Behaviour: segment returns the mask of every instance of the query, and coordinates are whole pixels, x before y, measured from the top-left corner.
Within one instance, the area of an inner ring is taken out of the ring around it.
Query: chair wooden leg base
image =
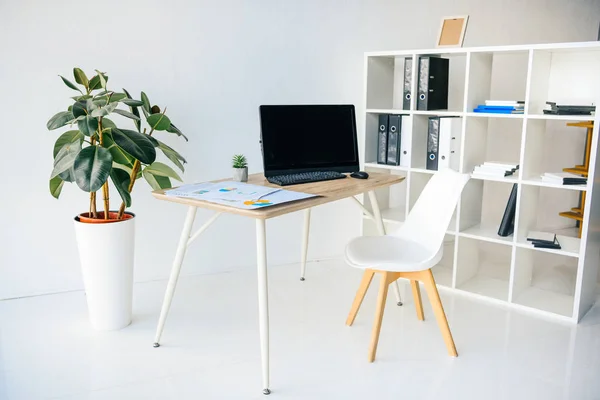
[[[420,321],[424,319],[420,289],[418,281],[423,282],[432,306],[437,321],[449,354],[451,356],[457,357],[458,355],[439,295],[432,272],[429,268],[428,270],[415,272],[395,272],[372,270],[366,270],[355,298],[346,322],[347,325],[352,325],[369,286],[375,273],[381,274],[381,278],[377,302],[377,305],[368,358],[369,362],[373,362],[376,356],[377,348],[385,306],[389,285],[402,277],[410,280],[418,318]]]
[[[415,280],[411,280],[410,282],[412,290],[414,300],[417,314],[417,318],[421,321],[425,320],[424,319],[424,316],[421,297],[419,282]]]
[[[346,321],[346,326],[352,326],[358,312],[375,273],[374,271],[367,269],[364,273],[359,288],[357,292],[350,311]]]

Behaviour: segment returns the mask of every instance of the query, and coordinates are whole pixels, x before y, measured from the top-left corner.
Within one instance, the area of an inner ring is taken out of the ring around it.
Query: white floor
[[[132,326],[118,332],[96,334],[87,325],[84,293],[76,292],[0,302],[0,400],[62,399],[66,400],[103,399],[379,399],[600,399],[600,307],[593,309],[579,326],[573,326],[552,322],[446,292],[441,292],[459,353],[456,359],[448,356],[427,300],[425,322],[417,321],[412,300],[406,296],[404,307],[396,307],[391,293],[383,324],[377,360],[372,365],[366,361],[377,286],[372,286],[353,327],[345,327],[344,322],[360,278],[360,272],[344,266],[340,260],[310,264],[306,282],[299,282],[297,265],[270,268],[272,395],[268,397],[261,395],[255,273],[252,269],[230,273],[181,278],[160,348],[151,347],[166,281],[135,284],[134,317]]]

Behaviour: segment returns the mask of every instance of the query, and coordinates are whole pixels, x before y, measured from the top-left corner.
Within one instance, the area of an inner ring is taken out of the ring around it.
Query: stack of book
[[[543,112],[544,114],[559,115],[590,115],[594,112],[596,107],[593,105],[558,105],[553,102],[546,102],[545,110],[544,108]]]
[[[519,168],[519,164],[515,163],[491,162],[486,161],[482,164],[475,167],[472,175],[473,177],[488,178],[500,178],[513,175]]]
[[[557,239],[556,234],[552,233],[532,231],[527,234],[527,240],[531,242],[535,248],[561,249],[561,246]]]
[[[587,178],[575,174],[564,172],[550,173],[546,172],[541,177],[543,182],[552,183],[562,185],[587,185]]]
[[[472,111],[476,113],[484,113],[507,114],[523,114],[524,110],[524,101],[516,101],[508,100],[510,101],[498,100],[486,100],[484,104],[480,105]]]

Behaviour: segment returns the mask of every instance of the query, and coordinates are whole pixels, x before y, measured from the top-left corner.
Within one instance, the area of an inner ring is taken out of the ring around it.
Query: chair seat
[[[434,266],[441,260],[443,253],[443,247],[435,254],[418,243],[395,236],[375,236],[371,237],[359,237],[350,241],[346,248],[345,256],[347,263],[354,267],[365,269],[367,268],[376,270],[398,272],[410,272],[426,270]]]

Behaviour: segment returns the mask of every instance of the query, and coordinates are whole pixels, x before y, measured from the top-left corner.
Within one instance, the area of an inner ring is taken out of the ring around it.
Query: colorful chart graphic
[[[218,190],[221,192],[228,192],[236,190],[236,188],[222,188]]]
[[[262,200],[255,200],[257,201],[251,200],[245,201],[244,204],[248,206],[262,207],[272,205],[272,204],[269,200],[265,199],[260,199]]]
[[[209,193],[209,190],[199,190],[191,193],[196,194],[200,194],[200,195],[202,194]]]

